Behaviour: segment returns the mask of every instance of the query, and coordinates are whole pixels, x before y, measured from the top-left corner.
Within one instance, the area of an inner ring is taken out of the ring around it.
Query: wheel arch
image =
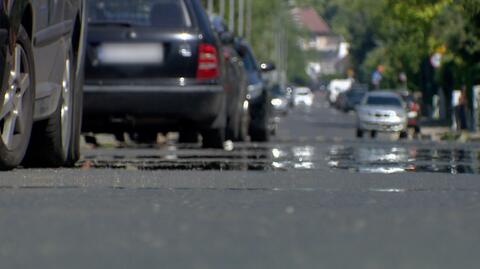
[[[75,60],[76,67],[76,71],[77,77],[83,68],[86,45],[87,28],[86,1],[80,1],[79,8],[74,20],[71,38],[71,44]]]
[[[24,9],[23,10],[21,22],[22,27],[23,26],[27,33],[31,41],[32,39],[33,41],[33,22],[34,20],[33,15],[33,11],[32,7],[30,3],[27,3]]]

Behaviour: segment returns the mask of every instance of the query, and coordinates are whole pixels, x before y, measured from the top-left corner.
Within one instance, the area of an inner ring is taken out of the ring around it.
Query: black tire
[[[265,102],[259,110],[257,114],[257,118],[253,118],[250,125],[250,138],[252,142],[268,142],[270,139],[270,134],[269,125],[270,117],[268,111],[268,103]]]
[[[421,134],[421,127],[419,126],[414,126],[414,134],[418,136],[419,135]]]
[[[228,115],[227,113],[227,122],[226,126],[225,131],[226,140],[238,141],[239,133],[240,119],[241,115],[239,111],[238,110],[233,114],[235,115]]]
[[[406,131],[402,131],[401,133],[400,131],[399,137],[401,140],[409,138],[408,137],[408,132]]]
[[[202,147],[205,148],[222,149],[224,148],[225,138],[225,129],[223,128],[217,128],[213,129],[210,129],[202,131],[202,136],[203,140]]]
[[[89,144],[94,147],[98,147],[99,145],[98,140],[97,140],[95,135],[89,134],[84,136],[85,142],[85,143]]]
[[[371,131],[370,135],[372,139],[375,139],[377,137],[378,133],[377,131]]]
[[[250,135],[252,143],[253,142],[268,142],[270,139],[270,131],[268,130],[268,126],[265,128],[259,129],[255,128],[251,130]]]
[[[75,92],[75,63],[71,47],[68,52],[68,58],[65,63],[64,84],[67,80],[67,87],[62,89],[60,98],[55,111],[48,119],[35,123],[32,132],[32,136],[25,161],[25,166],[36,167],[50,167],[73,166],[79,157],[79,148],[75,149],[74,147],[79,145],[80,136],[79,131],[81,118],[81,110],[79,110],[79,104],[75,104],[75,99],[79,94]],[[65,102],[68,102],[65,117],[65,122],[62,122],[62,110],[64,111]],[[67,124],[66,128],[63,124]],[[78,132],[75,136],[74,132]]]
[[[5,118],[0,119],[0,170],[10,170],[18,166],[23,160],[27,150],[31,136],[33,121],[35,94],[35,71],[33,59],[33,53],[31,45],[31,41],[23,26],[20,26],[13,57],[16,55],[18,48],[21,53],[20,60],[21,58],[20,73],[24,71],[23,75],[28,75],[29,84],[24,88],[25,90],[21,99],[22,101],[22,112],[20,118],[17,117],[17,121],[22,123],[23,130],[15,132],[18,124],[15,124],[12,136],[11,142],[4,142],[3,134],[6,122]],[[15,84],[9,82],[9,84],[6,89],[1,89],[2,95],[5,95],[7,89],[16,89],[15,96],[17,97],[17,90],[22,87],[12,88]],[[5,74],[4,77],[9,80],[12,78]],[[11,68],[16,69],[13,61]],[[5,107],[1,107],[0,111],[1,113]],[[4,71],[10,73],[10,69]]]
[[[363,138],[364,134],[364,131],[360,129],[357,129],[356,132],[356,137],[359,138]]]
[[[115,140],[120,143],[124,143],[126,142],[125,138],[125,134],[122,132],[116,132],[114,133],[113,133]]]

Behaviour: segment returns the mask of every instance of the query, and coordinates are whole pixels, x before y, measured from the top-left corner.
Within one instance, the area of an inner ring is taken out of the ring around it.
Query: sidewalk
[[[480,142],[480,132],[470,132],[466,131],[460,132],[452,131],[451,128],[442,126],[428,126],[426,127],[422,127],[421,132],[422,138],[427,139],[434,141],[455,141],[463,143],[470,142]]]

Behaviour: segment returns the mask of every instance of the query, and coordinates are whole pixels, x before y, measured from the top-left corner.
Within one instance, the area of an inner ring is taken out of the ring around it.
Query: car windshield
[[[96,0],[89,0],[89,22],[92,24],[117,24],[137,26],[155,27],[160,29],[177,28],[188,28],[192,26],[192,22],[185,4],[183,0]]]
[[[368,97],[366,104],[370,106],[391,106],[400,107],[402,106],[401,102],[398,98],[381,96],[372,96]]]
[[[278,84],[276,85],[272,88],[272,93],[277,96],[287,95],[285,94],[287,94],[286,90],[281,87]]]
[[[351,92],[350,90],[347,94],[348,97],[351,98],[355,99],[359,98],[363,98],[365,96],[366,92],[367,91],[353,90]]]
[[[301,90],[303,91],[298,91],[297,90],[296,95],[303,96],[307,95],[311,92],[307,91],[305,91]]]

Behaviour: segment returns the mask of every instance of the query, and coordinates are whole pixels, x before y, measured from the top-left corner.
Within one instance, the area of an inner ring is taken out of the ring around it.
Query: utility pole
[[[229,28],[231,32],[235,32],[235,0],[230,0],[229,7]]]
[[[213,10],[214,9],[213,6],[213,0],[208,0],[207,9],[209,14],[213,14],[214,13]]]
[[[219,7],[220,11],[219,13],[220,17],[225,18],[225,14],[226,6],[225,0],[220,0],[220,4]]]
[[[251,0],[245,0],[247,1],[246,22],[246,37],[249,42],[252,42],[252,26],[253,8],[253,1]]]
[[[243,37],[244,37],[245,16],[245,0],[238,0],[239,7],[238,14],[238,36]]]

